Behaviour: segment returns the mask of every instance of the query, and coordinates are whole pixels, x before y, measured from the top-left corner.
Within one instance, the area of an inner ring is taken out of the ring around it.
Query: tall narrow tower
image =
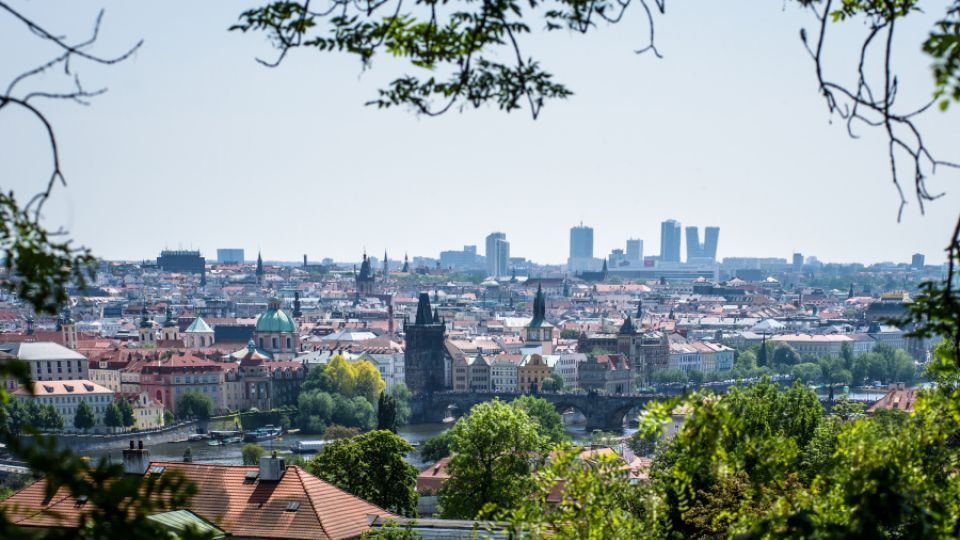
[[[69,306],[64,309],[62,329],[64,346],[70,349],[77,350],[78,342],[76,326],[76,321],[73,319],[70,307]]]
[[[405,382],[410,391],[416,394],[439,392],[445,390],[444,340],[445,334],[445,324],[438,314],[432,312],[428,293],[422,292],[419,296],[419,300],[414,324],[404,323],[405,343],[404,363],[405,367]]]

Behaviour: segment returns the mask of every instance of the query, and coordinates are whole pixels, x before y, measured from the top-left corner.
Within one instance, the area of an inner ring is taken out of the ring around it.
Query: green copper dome
[[[255,331],[263,333],[293,333],[297,331],[296,324],[291,316],[280,308],[280,301],[277,299],[271,299],[268,310],[259,316],[256,322]]]

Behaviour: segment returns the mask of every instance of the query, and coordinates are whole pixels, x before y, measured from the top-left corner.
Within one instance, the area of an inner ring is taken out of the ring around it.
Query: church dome
[[[280,301],[277,299],[271,299],[268,310],[258,317],[256,323],[255,331],[261,333],[293,333],[297,331],[296,324],[291,316],[280,308]]]

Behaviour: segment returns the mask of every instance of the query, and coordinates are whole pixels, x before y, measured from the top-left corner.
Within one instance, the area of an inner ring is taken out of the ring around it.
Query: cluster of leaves
[[[498,513],[514,508],[534,491],[533,466],[543,459],[548,444],[547,439],[539,432],[538,424],[520,407],[495,400],[474,406],[469,414],[459,419],[450,432],[450,459],[446,468],[451,477],[443,485],[440,491],[440,514],[444,517],[470,519],[482,514],[495,517]]]
[[[811,361],[806,361],[789,366],[789,372],[795,379],[809,383],[821,383],[831,385],[861,385],[869,381],[878,381],[883,384],[898,382],[911,385],[916,381],[917,371],[914,360],[903,349],[895,349],[886,343],[876,344],[873,351],[854,356],[849,345],[845,344],[840,357],[825,356]]]
[[[266,450],[261,445],[254,443],[247,443],[242,446],[241,453],[242,461],[243,465],[258,465],[260,462],[260,458],[266,454]]]
[[[211,417],[213,410],[213,402],[208,396],[202,393],[194,391],[188,391],[181,394],[177,400],[177,417],[181,419],[192,419],[207,420]]]
[[[136,420],[133,408],[127,399],[118,399],[107,406],[104,415],[104,424],[109,427],[118,428],[123,427],[128,428],[132,427],[136,424]]]
[[[394,431],[410,419],[410,392],[404,385],[395,385],[389,392],[385,392],[386,385],[376,367],[366,360],[350,362],[340,355],[334,355],[326,365],[312,368],[308,373],[298,397],[298,413],[297,422],[301,429],[310,433],[323,433],[331,423],[368,430],[377,427]]]
[[[74,247],[69,239],[58,240],[59,234],[50,232],[38,223],[29,211],[19,206],[12,192],[0,194],[0,246],[7,275],[0,283],[3,287],[31,305],[36,312],[54,314],[69,301],[68,287],[73,283],[82,288],[91,279],[96,268],[96,260],[87,249]],[[0,97],[0,106],[4,103]]]
[[[418,496],[416,490],[417,469],[403,459],[413,449],[410,444],[392,432],[385,430],[376,430],[350,438],[338,440],[324,447],[307,465],[307,469],[316,476],[350,493],[390,511],[403,515],[412,516],[416,513]]]
[[[64,428],[64,419],[52,404],[40,404],[34,399],[11,399],[8,404],[0,404],[0,432],[10,434],[15,437],[24,432],[27,427],[32,427],[42,430],[59,430]]]
[[[396,79],[373,100],[368,103],[382,108],[403,105],[429,115],[442,114],[457,104],[478,107],[489,102],[506,112],[518,109],[524,101],[535,118],[546,100],[567,98],[572,92],[521,50],[520,38],[532,31],[530,17],[541,17],[541,27],[548,31],[567,29],[585,33],[601,21],[615,23],[621,19],[629,1],[595,0],[560,0],[526,3],[509,0],[453,3],[418,0],[405,9],[401,1],[365,0],[358,2],[334,0],[322,10],[311,10],[311,2],[276,1],[241,13],[237,24],[229,29],[245,32],[265,32],[280,53],[275,61],[261,63],[277,66],[291,49],[301,47],[331,52],[344,52],[358,56],[365,67],[369,67],[377,52],[405,59],[425,75],[405,75]],[[642,2],[649,18],[650,13],[646,3]],[[662,1],[657,1],[658,9],[663,10]],[[499,61],[505,55],[509,62]]]

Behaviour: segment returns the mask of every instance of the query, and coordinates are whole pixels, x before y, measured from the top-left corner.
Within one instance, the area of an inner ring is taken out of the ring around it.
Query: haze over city
[[[569,100],[549,103],[535,122],[525,110],[507,115],[488,107],[428,119],[400,109],[383,111],[362,105],[401,68],[380,56],[366,73],[354,57],[296,51],[277,69],[267,69],[253,59],[274,54],[264,39],[225,31],[248,2],[165,3],[148,7],[121,2],[60,1],[23,6],[64,32],[84,36],[101,4],[107,10],[96,52],[116,53],[144,38],[144,46],[123,65],[82,69],[84,85],[110,89],[87,107],[55,102],[49,110],[57,125],[69,187],[59,190],[45,212],[50,224],[65,225],[75,239],[106,259],[142,260],[154,257],[159,248],[195,248],[212,258],[218,247],[240,247],[273,260],[298,261],[303,255],[357,261],[360,252],[437,256],[440,251],[481,243],[492,230],[507,232],[515,254],[542,263],[563,263],[567,254],[567,228],[581,221],[595,228],[598,254],[623,246],[626,238],[642,238],[653,255],[661,221],[672,217],[685,225],[719,225],[723,231],[718,256],[789,256],[794,250],[837,262],[907,261],[913,252],[923,252],[931,264],[944,261],[945,236],[958,205],[956,173],[945,171],[931,180],[931,192],[947,191],[921,215],[909,185],[903,222],[896,223],[898,197],[890,181],[882,136],[864,129],[860,140],[850,140],[841,122],[831,120],[813,81],[813,67],[797,35],[812,19],[793,5],[701,2],[672,5],[657,34],[664,60],[632,53],[645,39],[641,17],[587,37],[563,32],[529,39],[531,51],[576,93]],[[6,112],[11,127],[0,134],[2,153],[24,158],[1,160],[0,177],[22,197],[35,191],[49,161],[43,133],[25,114]],[[894,56],[903,71],[901,97],[921,102],[932,93],[927,59],[908,51]],[[925,116],[922,123],[940,154],[956,151],[953,112]],[[8,77],[53,53],[40,45],[4,62],[1,72]],[[26,31],[13,20],[0,20],[0,45],[8,49]],[[930,20],[920,16],[903,24],[904,40],[921,40]],[[853,32],[835,36],[841,42],[860,36]],[[745,31],[744,20],[764,21]]]

